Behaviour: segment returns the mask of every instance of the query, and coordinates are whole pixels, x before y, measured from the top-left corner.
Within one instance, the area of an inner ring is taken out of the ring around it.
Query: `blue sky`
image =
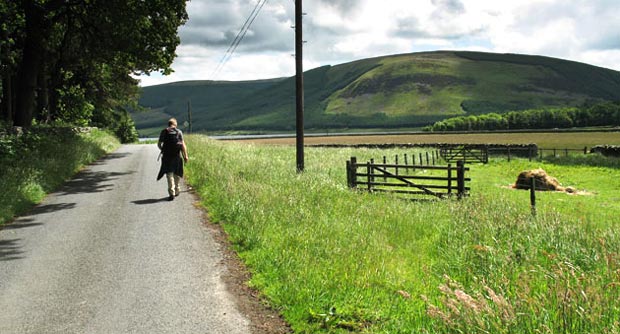
[[[334,65],[364,58],[401,53],[442,50],[468,50],[542,55],[583,62],[620,71],[620,4],[619,0],[418,0],[305,0],[304,5],[304,41],[304,70],[324,65]],[[268,0],[237,50],[219,72],[214,73],[216,67],[258,0],[192,0],[186,4],[190,20],[179,31],[181,41],[173,67],[175,72],[167,77],[156,73],[140,77],[142,86],[189,80],[249,80],[291,76],[295,74],[294,50],[294,0]]]

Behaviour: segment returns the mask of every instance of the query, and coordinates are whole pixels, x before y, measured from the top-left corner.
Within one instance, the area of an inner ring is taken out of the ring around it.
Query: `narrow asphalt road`
[[[174,201],[168,203],[165,180],[155,181],[158,168],[156,145],[127,145],[90,166],[35,208],[32,212],[0,230],[0,334],[47,333],[150,333],[221,333],[230,334],[250,332],[249,320],[239,312],[222,279],[227,269],[222,261],[223,252],[203,224],[202,212],[193,206],[193,196],[185,191]]]

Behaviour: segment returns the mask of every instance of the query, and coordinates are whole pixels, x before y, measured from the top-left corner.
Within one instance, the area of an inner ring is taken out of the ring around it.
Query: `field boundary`
[[[370,192],[387,192],[410,195],[428,195],[438,198],[448,198],[455,195],[460,199],[469,195],[470,188],[465,184],[472,180],[464,176],[469,169],[463,161],[458,161],[455,166],[448,164],[447,166],[413,165],[394,163],[376,163],[372,160],[365,163],[358,163],[356,157],[352,157],[346,162],[348,188],[363,190]],[[416,171],[424,171],[425,173],[416,173]],[[434,173],[426,173],[430,171]]]
[[[389,131],[373,131],[365,132],[361,131],[351,132],[338,132],[337,129],[332,129],[335,131],[317,132],[306,132],[304,137],[345,137],[349,136],[354,137],[375,136],[398,135],[444,135],[448,136],[458,134],[479,134],[530,133],[580,133],[603,132],[620,132],[620,127],[608,127],[604,128],[580,129],[523,129],[484,131]],[[275,133],[266,133],[263,131],[258,130],[254,132],[250,131],[244,134],[229,135],[225,133],[211,135],[210,138],[221,140],[237,140],[241,141],[245,140],[266,139],[291,138],[296,138],[295,132]]]
[[[467,163],[478,162],[486,164],[488,161],[489,151],[488,146],[484,145],[469,145],[459,146],[453,145],[455,146],[444,147],[440,148],[440,156],[447,162],[452,163],[462,161]]]

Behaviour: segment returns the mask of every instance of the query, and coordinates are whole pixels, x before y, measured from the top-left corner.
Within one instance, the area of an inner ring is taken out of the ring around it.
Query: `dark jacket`
[[[159,180],[167,173],[171,172],[183,178],[183,160],[181,155],[181,151],[176,152],[176,154],[169,153],[163,148],[161,159],[161,165],[157,180]],[[170,128],[168,128],[161,131],[159,138],[159,143],[163,143],[165,135]],[[178,138],[179,142],[183,142],[183,134],[178,128],[174,129],[178,132]]]

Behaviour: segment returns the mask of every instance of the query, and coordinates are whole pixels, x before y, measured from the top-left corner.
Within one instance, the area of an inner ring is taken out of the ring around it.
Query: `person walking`
[[[180,194],[180,180],[183,176],[183,162],[188,163],[188,157],[187,148],[184,142],[182,131],[177,128],[177,119],[171,118],[168,122],[168,127],[161,131],[157,145],[161,152],[161,165],[157,180],[159,180],[166,174],[168,186],[169,201],[171,201]]]

